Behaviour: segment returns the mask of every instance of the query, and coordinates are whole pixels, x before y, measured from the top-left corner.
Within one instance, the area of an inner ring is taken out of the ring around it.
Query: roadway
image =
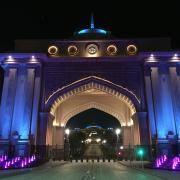
[[[85,157],[102,157],[103,154],[99,144],[90,144],[87,148],[84,154]]]
[[[161,171],[161,172],[157,170],[140,170],[134,169],[124,166],[117,162],[109,162],[83,163],[70,163],[50,162],[45,165],[28,171],[23,174],[2,178],[2,179],[7,180],[91,180],[95,179],[100,180],[170,180],[176,180],[180,179],[180,173],[178,172],[171,172],[165,171],[167,172]]]

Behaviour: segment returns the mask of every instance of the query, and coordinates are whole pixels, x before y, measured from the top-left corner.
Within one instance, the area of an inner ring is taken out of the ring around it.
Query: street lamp
[[[119,135],[121,131],[118,127],[115,131],[117,137],[116,146],[116,152],[118,158],[118,145]]]
[[[66,129],[65,132],[66,135],[69,135],[70,134],[70,130],[68,129]]]
[[[142,168],[144,168],[143,159],[144,154],[144,150],[145,149],[142,148],[138,149],[137,154],[140,156]]]
[[[120,133],[122,131],[118,128],[117,127],[116,132],[115,130],[117,137]]]
[[[69,129],[65,129],[65,136],[66,134],[65,138],[65,142],[69,143],[69,138],[70,130]]]
[[[65,136],[66,134],[65,139],[65,145],[64,143],[65,147],[64,148],[66,153],[67,153],[65,156],[65,158],[69,158],[70,154],[70,146],[69,142],[70,144],[69,139],[70,130],[69,129],[65,129]]]

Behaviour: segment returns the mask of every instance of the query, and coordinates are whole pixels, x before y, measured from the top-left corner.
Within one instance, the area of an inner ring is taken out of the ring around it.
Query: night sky
[[[94,12],[95,23],[95,27],[102,28],[111,31],[114,36],[120,39],[127,38],[141,38],[145,37],[149,38],[154,37],[168,37],[172,38],[172,49],[180,49],[180,7],[176,0],[170,1],[166,0],[162,1],[158,0],[154,1],[149,1],[145,0],[137,3],[137,0],[132,1],[128,0],[125,1],[121,0],[116,1],[110,0],[106,1],[96,0],[72,1],[74,0],[65,1],[61,0],[57,1],[36,1],[33,4],[32,1],[4,1],[7,2],[0,5],[0,52],[11,51],[13,50],[13,43],[14,39],[30,39],[34,38],[43,39],[65,39],[71,37],[74,31],[84,28],[89,27],[91,13]],[[2,90],[2,74],[0,74],[0,85]],[[104,115],[100,117],[105,117]]]
[[[166,0],[162,1],[160,0],[142,1],[142,2],[126,0],[119,0],[115,1],[111,0],[106,1],[96,0],[72,1],[74,0],[65,1],[61,0],[57,1],[38,1],[31,3],[34,1],[16,1],[5,1],[7,3],[0,6],[0,51],[11,50],[13,47],[13,39],[32,38],[53,38],[62,39],[71,37],[74,31],[89,26],[90,15],[93,11],[95,19],[95,26],[98,27],[104,28],[111,31],[113,35],[119,38],[156,37],[171,37],[172,39],[174,49],[180,49],[180,13],[179,6],[176,0],[170,1]]]
[[[88,110],[87,110],[78,114],[70,119],[67,124],[67,128],[68,127],[72,129],[73,128],[84,128],[88,126],[92,126],[97,125],[101,126],[102,128],[106,128],[110,127],[115,128],[120,127],[120,124],[118,120],[114,117],[102,111],[93,108]]]

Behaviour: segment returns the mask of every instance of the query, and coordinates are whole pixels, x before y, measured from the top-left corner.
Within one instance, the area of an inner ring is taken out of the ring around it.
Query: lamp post
[[[144,151],[141,147],[138,151],[138,155],[140,156],[142,169],[144,169],[144,165],[143,161]]]
[[[70,133],[70,131],[71,130],[67,129],[66,128],[65,133],[67,136],[68,137]]]
[[[118,158],[118,147],[119,135],[121,131],[118,127],[115,131],[117,138],[116,144],[116,148],[117,160]]]
[[[69,159],[70,151],[70,147],[69,138],[70,130],[69,129],[65,129],[65,136],[66,134],[65,143],[65,154],[66,152]]]

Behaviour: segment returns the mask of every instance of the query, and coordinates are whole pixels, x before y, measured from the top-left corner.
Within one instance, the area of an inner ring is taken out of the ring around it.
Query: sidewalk
[[[117,161],[121,164],[129,167],[140,168],[141,168],[151,163],[148,161],[142,161],[144,162],[138,161],[131,161],[127,160],[129,161]]]
[[[180,180],[180,172],[178,171],[174,171],[159,169],[142,168],[142,162],[140,161],[119,161],[118,163],[120,164],[128,167],[141,172],[145,174],[148,174],[152,176],[158,177],[164,180]],[[145,166],[151,163],[147,161],[144,161],[143,163]]]

